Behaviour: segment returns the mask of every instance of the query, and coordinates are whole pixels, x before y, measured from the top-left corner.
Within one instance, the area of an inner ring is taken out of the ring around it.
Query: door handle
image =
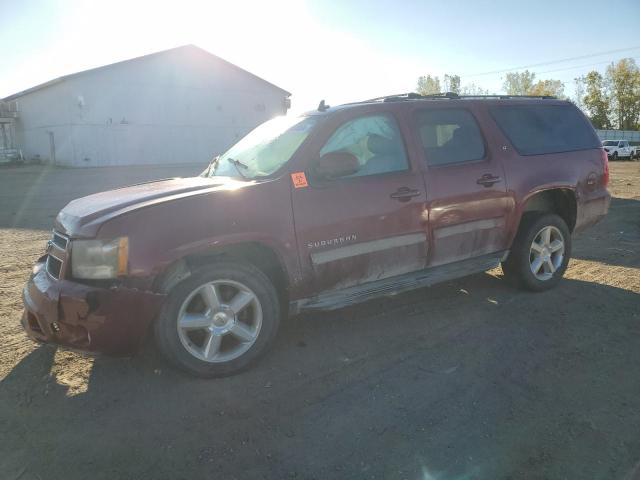
[[[483,185],[485,187],[490,187],[494,185],[494,184],[502,181],[502,179],[498,176],[494,176],[490,174],[485,174],[475,182],[479,185]]]
[[[401,187],[395,192],[390,195],[390,198],[398,199],[400,201],[404,202],[409,201],[412,197],[421,196],[421,191],[417,190],[406,187]]]

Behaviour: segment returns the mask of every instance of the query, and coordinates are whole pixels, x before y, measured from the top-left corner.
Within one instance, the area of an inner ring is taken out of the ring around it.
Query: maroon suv
[[[24,290],[24,328],[33,339],[91,352],[132,355],[152,328],[158,347],[172,363],[202,377],[234,373],[254,360],[272,343],[282,316],[310,309],[333,309],[491,269],[501,263],[505,276],[534,292],[551,288],[561,280],[571,254],[571,235],[604,217],[609,206],[607,157],[590,123],[571,103],[550,98],[462,97],[452,94],[424,97],[411,93],[329,108],[322,103],[318,110],[298,117],[279,117],[263,124],[213,161],[200,177],[162,180],[99,193],[70,202],[58,215],[46,254],[38,262]]]

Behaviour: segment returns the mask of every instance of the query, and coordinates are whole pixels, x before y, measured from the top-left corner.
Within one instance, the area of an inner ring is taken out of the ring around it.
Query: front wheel
[[[527,214],[523,219],[507,259],[502,265],[504,276],[530,291],[543,291],[554,287],[561,279],[567,267],[571,252],[571,235],[567,226],[563,219],[555,214]]]
[[[258,358],[269,346],[277,333],[280,317],[280,308],[278,296],[272,282],[258,269],[246,263],[221,261],[211,264],[199,270],[179,284],[170,292],[164,308],[155,325],[155,335],[157,346],[170,363],[188,372],[201,377],[215,377],[233,374],[242,370]]]

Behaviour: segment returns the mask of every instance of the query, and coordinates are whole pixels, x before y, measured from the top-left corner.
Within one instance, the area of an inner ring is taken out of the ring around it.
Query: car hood
[[[134,210],[158,204],[191,196],[205,194],[221,190],[238,189],[255,183],[224,177],[205,178],[200,176],[190,178],[175,178],[149,182],[102,192],[83,197],[72,201],[63,208],[58,215],[55,222],[55,229],[72,236],[90,236],[96,233],[99,226],[107,220]]]

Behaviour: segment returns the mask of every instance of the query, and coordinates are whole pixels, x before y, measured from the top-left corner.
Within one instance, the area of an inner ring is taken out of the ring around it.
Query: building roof
[[[227,65],[272,87],[280,91],[288,97],[291,93],[241,68],[195,45],[186,45],[157,52],[110,64],[66,75],[56,78],[16,93],[6,97],[1,100],[9,101],[25,95],[48,87],[64,81],[68,79],[77,77],[88,73],[110,68],[119,65],[131,62],[134,62],[154,56],[160,56],[168,53],[182,50],[187,51],[197,51],[202,52]]]

